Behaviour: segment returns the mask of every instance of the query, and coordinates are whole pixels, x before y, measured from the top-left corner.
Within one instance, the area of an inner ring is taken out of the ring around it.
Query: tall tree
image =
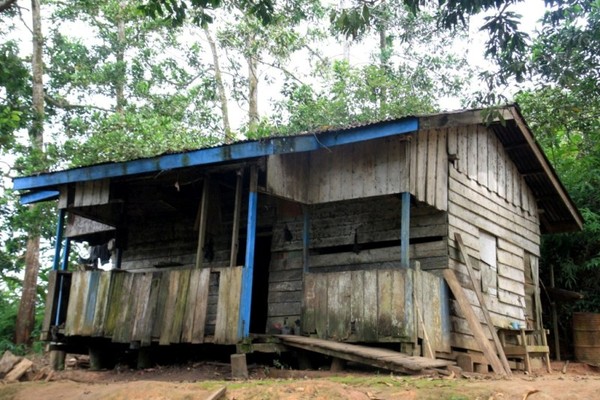
[[[25,255],[25,275],[23,283],[22,294],[17,316],[17,321],[15,331],[15,344],[20,345],[25,345],[30,343],[35,321],[35,309],[37,286],[37,281],[39,273],[39,257],[40,239],[39,224],[33,223],[30,228]],[[32,42],[33,46],[32,59],[32,99],[33,117],[29,132],[29,138],[33,151],[43,155],[44,149],[44,105],[43,64],[43,47],[44,41],[42,33],[42,26],[39,0],[31,0],[32,28]]]

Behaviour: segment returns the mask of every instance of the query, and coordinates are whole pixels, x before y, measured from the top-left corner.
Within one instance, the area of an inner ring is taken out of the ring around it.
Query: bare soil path
[[[255,366],[251,368],[251,379],[244,381],[228,381],[229,367],[224,364],[206,362],[174,367],[162,367],[139,371],[118,369],[107,371],[70,370],[53,373],[48,382],[40,381],[0,385],[0,400],[131,399],[205,399],[224,385],[227,389],[224,399],[299,399],[354,399],[358,400],[391,399],[447,399],[456,400],[479,399],[483,400],[600,399],[600,373],[596,368],[581,364],[570,363],[566,374],[560,373],[563,363],[554,363],[555,373],[549,374],[537,370],[532,377],[518,372],[510,379],[496,378],[490,375],[471,375],[467,377],[410,377],[372,372],[331,373],[324,371],[294,371]]]

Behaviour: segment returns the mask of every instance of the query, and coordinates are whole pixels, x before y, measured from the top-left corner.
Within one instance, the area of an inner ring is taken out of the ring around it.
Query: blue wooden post
[[[59,213],[56,234],[55,250],[52,269],[56,271],[60,268],[65,271],[66,264],[68,261],[68,253],[70,249],[70,243],[67,239],[65,246],[65,253],[61,264],[61,253],[63,237],[65,214],[65,209],[59,209]],[[59,275],[59,287],[56,310],[54,318],[55,322],[55,325],[59,326],[60,311],[62,304],[64,276]]]
[[[59,268],[61,256],[61,251],[63,236],[65,213],[65,209],[59,209],[59,213],[57,225],[56,236],[55,249],[52,270],[58,270]]]
[[[249,335],[249,331],[251,312],[254,260],[256,235],[257,215],[257,178],[258,172],[257,167],[253,165],[250,172],[250,181],[248,210],[246,248],[245,261],[242,274],[240,305],[240,310],[238,326],[238,338],[244,338]]]
[[[70,239],[68,237],[65,241],[64,248],[63,257],[61,265],[61,270],[65,271],[68,267],[70,249],[71,245]]]
[[[401,268],[409,268],[409,251],[410,229],[410,202],[411,196],[409,192],[403,192],[401,195],[402,204],[401,207],[401,247],[400,251],[401,255]]]

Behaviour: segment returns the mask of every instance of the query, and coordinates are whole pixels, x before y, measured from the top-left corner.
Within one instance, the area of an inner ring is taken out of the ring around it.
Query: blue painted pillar
[[[238,339],[247,337],[249,334],[249,329],[251,312],[254,260],[256,236],[257,216],[257,203],[258,199],[257,192],[257,182],[258,174],[257,165],[251,166],[250,177],[249,200],[248,206],[247,231],[245,261],[242,274],[240,305],[240,312],[238,326]]]
[[[409,251],[410,229],[410,202],[411,196],[409,192],[403,192],[401,195],[402,204],[401,207],[401,232],[400,236],[401,240],[401,247],[400,251],[401,255],[401,268],[409,268]]]
[[[64,251],[61,266],[61,270],[66,271],[68,267],[70,249],[71,245],[71,241],[68,237],[66,240],[65,238]]]
[[[57,225],[56,236],[55,249],[52,270],[58,270],[61,263],[60,261],[61,257],[61,250],[62,246],[64,225],[65,215],[65,209],[59,209],[59,212]]]

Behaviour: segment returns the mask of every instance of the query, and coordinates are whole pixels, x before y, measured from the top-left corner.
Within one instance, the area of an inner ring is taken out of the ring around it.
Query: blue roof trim
[[[272,138],[258,141],[244,142],[174,154],[169,154],[145,159],[141,159],[124,162],[95,165],[33,176],[13,178],[13,186],[14,190],[39,189],[69,183],[147,173],[192,166],[204,165],[227,161],[232,161],[264,156],[317,150],[323,148],[359,142],[417,131],[419,127],[419,119],[414,117],[336,131],[285,137]]]
[[[28,193],[21,195],[20,200],[20,204],[32,204],[38,202],[44,201],[53,200],[59,197],[59,191],[51,190],[53,191],[40,191]]]

